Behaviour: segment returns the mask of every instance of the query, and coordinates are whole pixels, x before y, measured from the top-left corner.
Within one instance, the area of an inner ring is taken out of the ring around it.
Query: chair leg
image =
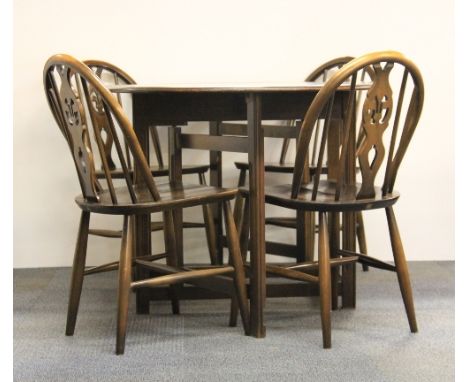
[[[246,215],[248,221],[248,208],[244,208],[248,205],[248,199],[243,197],[240,192],[236,196],[234,206],[234,210],[233,214],[236,227],[239,233],[242,247],[242,231],[244,231],[244,225],[247,224],[247,232],[248,230],[248,223],[245,219]],[[237,326],[237,320],[239,307],[235,296],[231,301],[230,315],[229,326],[233,327]],[[246,170],[241,170],[238,182],[238,187],[244,186],[246,182]],[[241,252],[244,264],[246,260],[246,252],[244,253],[241,247]],[[248,238],[248,232],[247,235]]]
[[[323,347],[326,348],[331,348],[331,293],[330,260],[330,252],[328,230],[325,212],[319,212],[319,281],[320,297],[321,317],[322,325]]]
[[[237,226],[238,230],[242,223],[243,215],[242,210],[243,212],[243,199],[244,199],[241,194],[242,193],[238,193],[235,199],[234,208],[234,217],[236,224],[236,228]],[[238,187],[242,187],[245,186],[246,180],[246,170],[242,169],[239,176],[238,183]]]
[[[240,238],[241,254],[243,262],[245,265],[249,242],[249,197],[245,198],[243,213],[242,225],[240,229]],[[239,310],[237,300],[235,297],[231,299],[230,317],[229,326],[233,327],[237,326],[238,308]]]
[[[66,336],[72,336],[74,333],[79,305],[82,288],[86,258],[88,235],[90,216],[89,212],[82,211],[79,226],[72,271],[67,318],[66,327]]]
[[[174,222],[173,218],[172,211],[163,211],[164,231],[165,250],[168,255],[166,259],[168,265],[173,266],[177,266],[178,264],[175,251],[175,233]],[[169,296],[171,300],[172,312],[174,314],[180,314],[180,305],[179,300],[177,296],[177,289],[180,287],[177,285],[169,285]]]
[[[223,204],[226,228],[226,234],[230,257],[230,259],[235,269],[234,276],[234,281],[236,292],[237,301],[239,306],[244,329],[246,335],[250,334],[250,318],[247,295],[246,281],[244,268],[244,264],[242,259],[239,238],[232,213],[231,206],[229,201],[225,201]]]
[[[413,300],[412,291],[408,268],[406,259],[401,239],[396,220],[392,207],[387,207],[386,212],[390,235],[391,242],[400,289],[403,299],[408,319],[411,332],[415,333],[418,331]]]
[[[364,226],[364,222],[363,218],[362,211],[360,211],[356,213],[356,233],[359,247],[360,253],[365,254],[367,254],[367,248],[365,232]],[[366,272],[370,269],[369,268],[367,264],[362,264],[362,270]]]
[[[124,219],[121,248],[119,268],[118,299],[117,328],[116,354],[124,354],[126,332],[128,316],[128,311],[130,286],[132,277],[132,261],[134,246],[133,228],[135,220],[135,216],[125,216]]]

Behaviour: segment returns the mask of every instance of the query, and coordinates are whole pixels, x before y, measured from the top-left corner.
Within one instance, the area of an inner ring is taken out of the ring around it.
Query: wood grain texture
[[[261,128],[261,97],[257,94],[248,94],[246,98],[247,106],[248,134],[251,138],[249,141],[249,164],[250,168],[249,175],[250,194],[250,209],[249,213],[250,223],[250,230],[256,233],[251,235],[251,252],[252,274],[254,275],[251,279],[251,333],[254,337],[261,338],[265,337],[266,331],[264,324],[263,308],[266,296],[265,246],[265,229],[264,222],[265,218],[264,189],[264,164],[263,149],[264,141],[263,132]]]

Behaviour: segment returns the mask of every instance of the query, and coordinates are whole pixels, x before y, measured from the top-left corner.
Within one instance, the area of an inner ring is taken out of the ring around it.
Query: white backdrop
[[[139,82],[223,82],[301,80],[315,67],[328,59],[343,55],[359,55],[371,51],[392,49],[401,51],[416,62],[425,78],[426,96],[422,118],[399,174],[397,189],[403,194],[395,209],[409,260],[453,260],[454,254],[453,76],[453,3],[449,0],[428,0],[423,3],[400,0],[390,2],[330,0],[326,2],[298,1],[155,1],[85,0],[70,5],[60,0],[14,0],[14,267],[70,266],[72,261],[79,213],[73,199],[80,191],[70,154],[47,106],[42,86],[42,68],[48,57],[56,53],[68,53],[80,59],[96,58],[110,61],[125,69]],[[384,212],[366,212],[365,219],[370,254],[389,260],[391,255]],[[118,257],[119,240],[90,238],[88,264],[109,260]],[[204,236],[198,229],[185,233],[188,260],[206,254]],[[232,165],[233,159],[243,159],[243,155],[228,154],[224,156],[225,185],[235,185],[237,174]],[[93,226],[119,227],[120,220],[93,216],[91,222]],[[189,152],[183,156],[186,162],[207,162],[208,154],[201,152]],[[280,142],[270,141],[265,160],[276,160]],[[293,241],[294,232],[269,230],[267,234]],[[161,237],[154,233],[154,248],[161,248]],[[200,123],[189,127],[204,129],[207,124]],[[195,208],[188,215],[200,216]]]

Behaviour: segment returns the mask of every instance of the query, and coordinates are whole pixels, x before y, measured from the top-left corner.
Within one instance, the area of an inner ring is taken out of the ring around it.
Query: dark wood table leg
[[[356,268],[355,264],[350,264],[342,266],[342,308],[356,308]],[[343,213],[342,233],[343,241],[343,248],[354,252],[356,248],[356,238],[355,213]]]
[[[342,224],[341,243],[340,242],[340,223],[338,214],[329,214],[330,242],[331,256],[334,257],[334,251],[340,247],[351,251],[355,251],[356,233],[355,213],[341,213]],[[339,156],[338,156],[343,124],[342,119],[332,119],[330,125],[327,145],[328,159],[328,179],[337,179],[337,176]],[[355,264],[342,266],[341,273],[341,286],[342,308],[354,308],[356,303],[356,269]],[[355,183],[356,172],[355,155],[355,130],[353,127],[350,132],[349,145],[347,152],[347,163],[345,175],[345,183],[350,184]],[[332,309],[338,309],[338,284],[340,277],[339,270],[336,268],[332,270]],[[347,104],[347,97],[343,97],[343,105]]]
[[[146,233],[151,231],[151,226],[150,215],[137,215],[135,218],[135,236],[136,256],[142,256],[151,254],[151,237]],[[150,298],[148,288],[140,288],[136,290],[136,310],[137,314],[149,314]],[[137,280],[144,279],[149,277],[149,272],[141,267],[137,267],[136,274]]]
[[[356,308],[356,264],[354,263],[342,267],[342,283],[343,287],[342,296],[342,304],[343,308]],[[352,121],[350,130],[349,143],[347,151],[345,178],[346,184],[356,184],[356,149],[355,145],[356,139],[356,126],[355,121]],[[342,213],[343,226],[342,231],[342,244],[344,250],[356,251],[356,217],[354,212]]]
[[[296,214],[297,218],[296,239],[297,250],[298,250],[297,262],[313,261],[314,249],[315,227],[312,218],[312,213],[310,212],[297,210]],[[305,184],[311,181],[308,159],[304,165],[304,173],[302,182]],[[297,136],[298,138],[300,131],[300,123],[296,122]],[[296,143],[300,140],[296,139]],[[309,158],[308,154],[305,158]]]
[[[223,264],[223,240],[222,242],[223,230],[222,207],[221,203],[212,204],[212,211],[215,224],[216,234],[217,264]],[[211,186],[222,187],[222,151],[210,151],[210,173],[209,177]],[[220,126],[220,122],[212,121],[209,124],[209,135],[221,135]]]
[[[336,252],[340,247],[340,213],[329,213],[328,220],[330,246],[330,250],[331,258],[336,257]],[[338,299],[339,301],[339,287],[340,271],[339,267],[334,267],[331,269],[332,291],[332,310],[335,310],[339,308]]]
[[[145,256],[151,254],[151,215],[148,214],[144,215],[137,215],[135,219],[135,252],[136,256]],[[133,125],[141,146],[147,158],[149,157],[149,133],[148,124],[144,117],[144,99],[138,99],[139,95],[136,94],[132,96],[133,110]],[[149,314],[150,298],[148,288],[140,288],[136,290],[136,310],[137,314]],[[141,267],[137,267],[136,274],[137,279],[148,278],[148,271]],[[135,170],[135,182],[142,182],[140,175]]]
[[[330,180],[337,180],[338,175],[340,140],[340,136],[342,128],[342,121],[339,119],[332,119],[330,123],[327,144],[327,160],[328,171],[327,178]],[[336,213],[329,213],[328,219],[330,248],[330,257],[332,258],[336,256],[335,251],[340,248],[340,214]],[[335,310],[339,308],[339,299],[338,286],[340,279],[341,269],[334,267],[331,272],[332,290],[332,309]]]
[[[170,126],[168,133],[169,168],[169,178],[170,182],[175,184],[182,183],[182,151],[180,145],[180,140],[181,128],[177,126]],[[175,256],[169,256],[168,260],[168,264],[172,266],[179,267],[184,265],[183,230],[183,209],[174,209],[172,212],[175,231]],[[184,285],[171,285],[169,288],[169,293],[172,304],[172,310],[173,314],[180,314],[180,306],[178,296]]]
[[[247,128],[249,143],[248,153],[249,169],[250,213],[250,218],[251,246],[250,251],[251,269],[250,292],[251,314],[251,335],[257,338],[263,338],[266,334],[264,323],[264,308],[266,296],[266,277],[265,254],[265,219],[264,186],[264,140],[263,131],[261,128],[261,97],[257,94],[249,94],[246,96],[247,108]]]
[[[177,126],[173,126],[169,128],[168,134],[169,162],[169,176],[170,182],[176,184],[182,182],[182,151],[179,143],[180,141],[181,128]],[[177,256],[176,257],[178,265],[183,265],[183,231],[182,227],[183,217],[183,209],[173,209],[173,215],[175,231],[176,244],[175,242]]]

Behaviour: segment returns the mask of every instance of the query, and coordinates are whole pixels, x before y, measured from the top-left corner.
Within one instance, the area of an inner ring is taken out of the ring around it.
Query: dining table
[[[169,150],[170,181],[176,182],[181,181],[182,148],[206,150],[210,151],[210,167],[209,184],[215,186],[222,186],[223,152],[235,152],[248,154],[249,170],[250,267],[249,276],[250,321],[251,335],[260,339],[266,335],[264,317],[265,301],[267,296],[309,295],[317,292],[317,286],[303,283],[281,286],[269,283],[266,270],[265,203],[264,138],[269,136],[296,137],[300,130],[300,122],[289,128],[265,128],[265,121],[278,120],[302,120],[311,103],[322,87],[323,83],[289,81],[265,83],[173,83],[161,83],[118,85],[110,87],[111,92],[131,95],[133,126],[145,155],[149,158],[149,126],[169,126]],[[337,176],[342,118],[350,97],[349,87],[345,84],[337,90],[327,146],[328,172],[327,176],[331,179]],[[332,300],[333,308],[354,308],[356,303],[356,264],[342,265],[340,272],[334,270]],[[355,251],[356,226],[354,213],[345,213],[340,216],[333,214],[329,218],[331,251],[338,248]],[[314,223],[309,212],[297,212],[297,243],[291,247],[298,258],[309,260],[313,257],[314,235]],[[151,254],[151,221],[149,215],[139,215],[136,220],[136,246],[137,256]],[[355,128],[352,128],[347,155],[346,177],[349,183],[355,182]],[[174,212],[174,222],[176,228],[178,265],[183,265],[182,210]],[[149,313],[149,303],[154,295],[147,287],[136,291],[137,313]],[[218,258],[222,261],[223,247],[221,209],[214,205],[214,217],[216,221]],[[192,133],[189,122],[209,122],[208,134]],[[223,121],[246,121],[245,127],[230,130],[223,127]],[[197,298],[208,298],[209,294],[196,290]],[[136,170],[135,182],[143,181]]]

